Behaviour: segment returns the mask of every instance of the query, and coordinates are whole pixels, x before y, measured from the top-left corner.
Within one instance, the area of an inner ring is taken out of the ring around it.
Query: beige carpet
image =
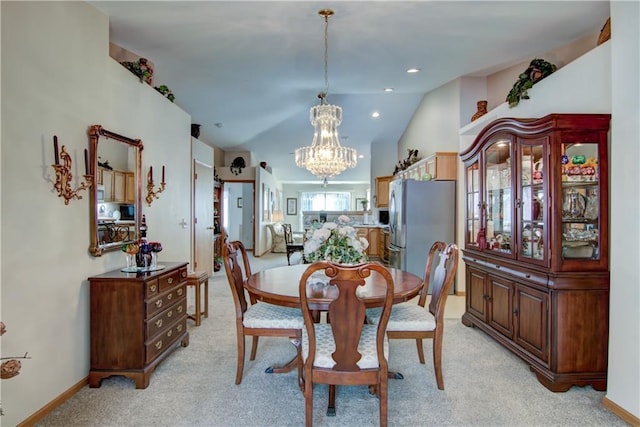
[[[236,349],[232,302],[226,278],[222,272],[210,280],[210,316],[197,328],[189,320],[190,346],[175,351],[156,370],[147,389],[137,391],[132,381],[122,377],[107,378],[98,389],[84,388],[38,424],[42,426],[298,426],[304,425],[304,399],[296,384],[296,373],[265,375],[264,370],[272,363],[283,363],[295,355],[294,349],[286,339],[262,337],[256,361],[246,361],[243,382],[238,386],[234,385]],[[458,318],[446,320],[443,355],[445,391],[438,391],[430,361],[425,365],[419,365],[414,341],[392,340],[389,365],[391,369],[403,372],[405,379],[389,381],[389,426],[626,426],[624,422],[601,406],[603,394],[588,387],[575,387],[565,393],[552,393],[542,386],[525,364],[479,330],[463,326]],[[314,425],[319,426],[370,426],[378,424],[378,400],[364,387],[339,387],[337,395],[337,417],[326,417],[327,387],[319,385],[314,389]],[[252,260],[252,267],[256,271],[269,266],[286,265],[286,254],[272,254]],[[431,353],[431,342],[425,344],[425,352]]]

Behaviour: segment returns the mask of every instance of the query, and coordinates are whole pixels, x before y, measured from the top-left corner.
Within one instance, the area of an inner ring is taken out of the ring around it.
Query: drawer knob
[[[150,291],[155,292],[157,287],[155,284],[150,286]]]
[[[158,300],[155,304],[157,308],[160,308],[162,305],[163,303],[161,298],[160,300]]]
[[[183,278],[186,278],[187,276],[187,272],[185,271],[184,270],[181,274]]]
[[[159,340],[157,343],[156,341],[155,348],[159,350],[160,349],[162,348],[162,340]]]
[[[171,337],[172,335],[172,330],[170,329],[167,333],[167,337]]]
[[[183,292],[183,291],[182,289],[178,289],[177,291],[177,295],[180,296],[182,296]]]
[[[172,311],[170,311],[167,313],[167,317],[170,317],[168,318],[172,317]]]
[[[182,312],[183,308],[184,307],[180,306],[178,307],[177,308],[177,312],[180,313]]]
[[[162,319],[160,319],[156,321],[156,325],[159,329],[161,327],[163,323]]]
[[[176,329],[178,332],[182,331],[182,325],[178,325]]]
[[[169,294],[167,297],[168,300],[171,300],[173,295],[174,294]]]
[[[167,281],[170,286],[173,282],[173,278],[169,278]]]

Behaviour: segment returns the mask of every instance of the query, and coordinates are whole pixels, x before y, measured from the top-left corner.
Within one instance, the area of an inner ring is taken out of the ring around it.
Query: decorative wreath
[[[234,159],[230,167],[231,172],[235,174],[236,175],[238,175],[243,171],[241,170],[247,166],[243,157],[239,156]]]

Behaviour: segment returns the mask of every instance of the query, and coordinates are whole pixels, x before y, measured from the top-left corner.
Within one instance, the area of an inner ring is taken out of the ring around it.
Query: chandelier
[[[327,179],[333,178],[348,168],[356,167],[357,160],[357,153],[355,149],[341,146],[337,127],[342,123],[342,111],[341,107],[328,104],[326,99],[328,91],[328,18],[335,13],[329,9],[324,9],[317,12],[325,19],[325,45],[324,66],[325,90],[319,94],[320,104],[310,108],[310,121],[314,128],[314,134],[311,146],[302,147],[295,150],[295,159],[297,167],[303,167],[316,176],[321,178],[326,185]]]

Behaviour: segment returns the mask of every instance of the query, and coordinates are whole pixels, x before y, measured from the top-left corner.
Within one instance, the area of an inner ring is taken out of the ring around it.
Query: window
[[[349,211],[351,204],[351,194],[348,192],[303,192],[301,196],[301,209],[303,212],[308,211]]]

